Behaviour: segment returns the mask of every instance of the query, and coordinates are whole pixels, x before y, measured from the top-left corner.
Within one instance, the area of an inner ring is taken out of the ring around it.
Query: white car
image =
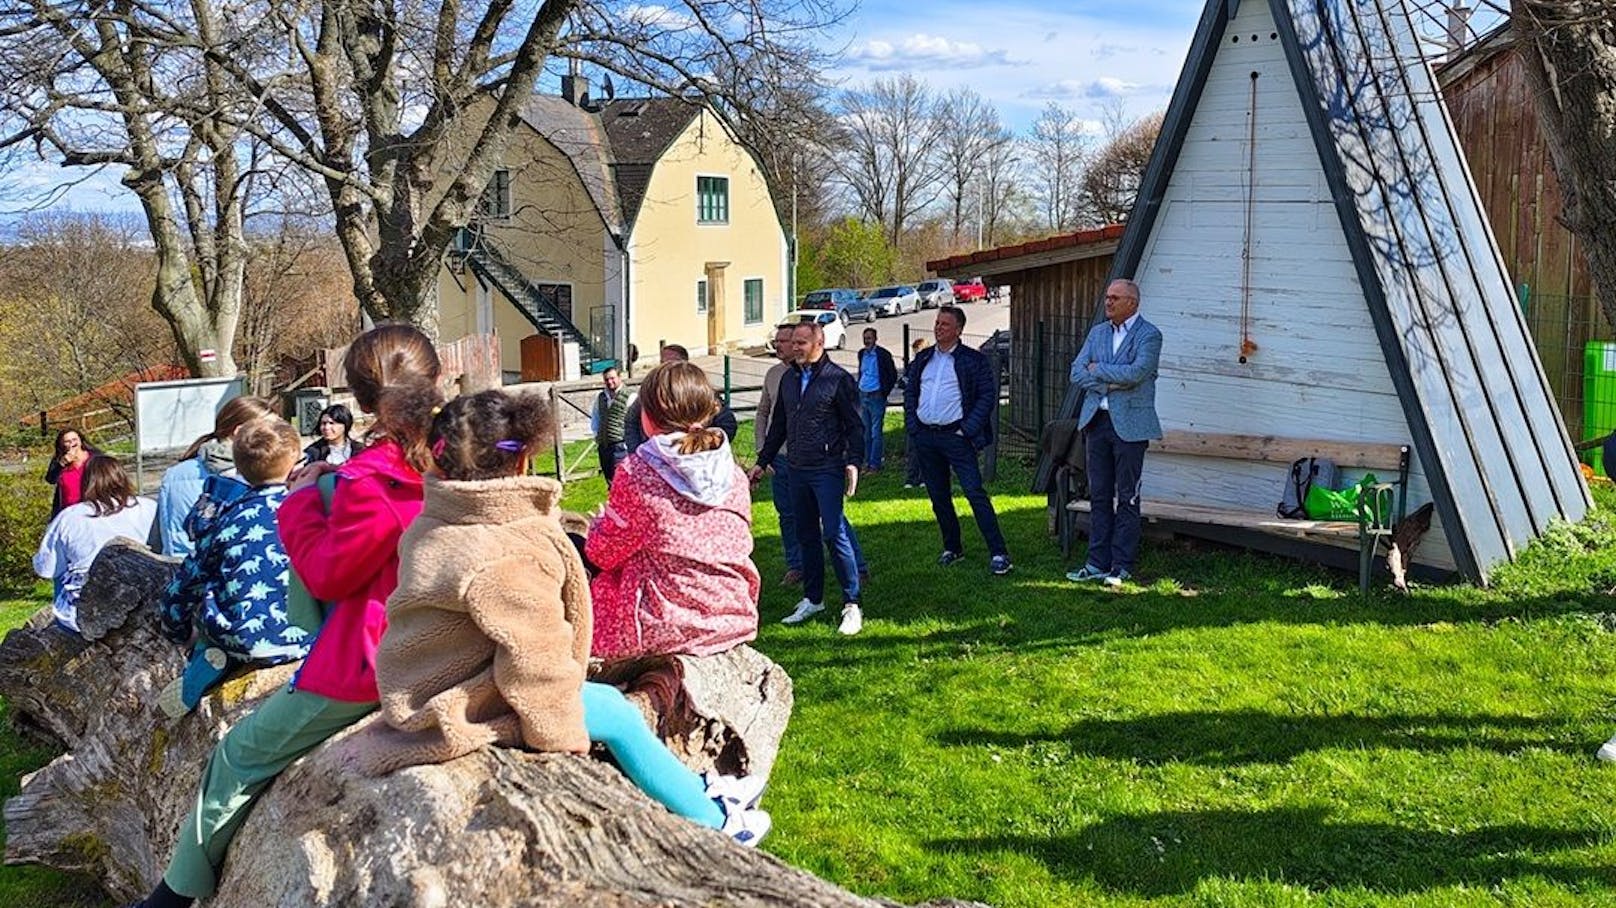
[[[881,287],[870,294],[869,301],[878,315],[885,316],[901,315],[918,311],[920,306],[920,300],[914,287],[903,285]]]
[[[943,305],[951,305],[954,301],[953,286],[951,281],[947,279],[931,279],[919,283],[915,288],[922,308],[937,308]]]
[[[801,323],[817,323],[821,325],[825,336],[825,348],[830,349],[844,349],[846,330],[839,315],[835,310],[799,309],[788,313],[777,324],[781,326],[791,326]],[[766,345],[773,353],[773,341],[771,337]]]

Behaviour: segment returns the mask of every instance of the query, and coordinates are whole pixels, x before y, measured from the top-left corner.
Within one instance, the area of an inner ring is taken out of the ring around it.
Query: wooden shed
[[[1059,412],[1068,378],[1070,363],[1077,353],[1091,320],[1087,302],[1101,295],[1112,266],[1112,257],[1124,230],[1119,224],[1053,236],[1028,242],[968,253],[928,262],[926,268],[941,277],[964,279],[981,276],[988,285],[1009,287],[1011,344],[1010,357],[1009,417],[1011,425],[1033,437]]]
[[[1418,553],[1418,563],[1485,583],[1492,567],[1511,559],[1555,519],[1580,520],[1592,502],[1428,66],[1422,58],[1404,6],[1395,0],[1211,0],[1202,17],[1115,260],[1113,275],[1139,281],[1143,313],[1164,335],[1157,405],[1170,438],[1146,456],[1144,508],[1191,532],[1291,552],[1300,544],[1335,545],[1272,519],[1292,453],[1316,450],[1344,454],[1359,473],[1396,451],[1411,452],[1406,489],[1410,509],[1432,501],[1436,521]],[[1062,412],[1075,413],[1078,392],[1071,389]]]

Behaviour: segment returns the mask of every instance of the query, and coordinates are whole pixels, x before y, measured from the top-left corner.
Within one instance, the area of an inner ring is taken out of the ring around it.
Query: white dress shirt
[[[923,371],[921,378],[921,391],[916,413],[917,417],[922,424],[933,426],[947,425],[963,419],[962,403],[955,366],[953,350],[944,351],[939,346]]]

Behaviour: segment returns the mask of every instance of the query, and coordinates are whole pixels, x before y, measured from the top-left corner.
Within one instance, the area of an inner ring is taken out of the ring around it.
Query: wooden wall
[[[1447,107],[1508,271],[1523,304],[1537,350],[1571,435],[1580,439],[1583,413],[1583,350],[1589,340],[1610,338],[1613,334],[1599,312],[1578,240],[1558,222],[1562,201],[1554,167],[1542,135],[1524,68],[1514,47],[1506,47],[1473,60],[1462,60],[1438,73]]]
[[[1011,289],[1011,424],[1035,436],[1045,423],[1055,418],[1069,383],[1069,369],[1094,318],[1112,266],[1113,254],[1108,253],[994,276],[993,283],[1007,283]]]

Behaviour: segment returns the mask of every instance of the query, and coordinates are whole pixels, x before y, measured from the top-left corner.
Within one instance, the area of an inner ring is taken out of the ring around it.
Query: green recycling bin
[[[1616,430],[1616,341],[1590,341],[1585,347],[1584,390],[1584,422],[1582,435],[1584,439],[1602,438]],[[1584,457],[1597,474],[1608,475],[1600,446],[1586,451]]]

